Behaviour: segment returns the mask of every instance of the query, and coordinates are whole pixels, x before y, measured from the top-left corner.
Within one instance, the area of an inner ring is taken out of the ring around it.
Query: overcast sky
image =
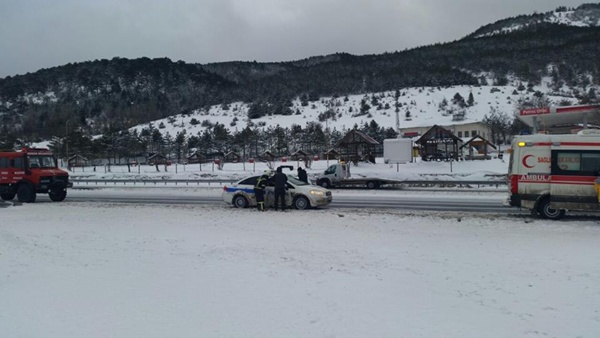
[[[236,60],[265,62],[298,60],[312,56],[343,52],[359,55],[389,52],[440,42],[447,42],[462,38],[482,26],[512,16],[550,11],[559,6],[573,7],[595,1],[566,0],[225,0],[0,0],[0,77],[22,74],[69,63],[117,57],[133,58],[144,57],[167,57],[174,61],[180,60],[193,63],[205,63]]]

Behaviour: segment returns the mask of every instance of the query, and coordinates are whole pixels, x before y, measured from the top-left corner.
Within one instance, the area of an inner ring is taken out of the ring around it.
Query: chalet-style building
[[[491,131],[486,125],[481,122],[471,122],[473,123],[457,124],[439,126],[453,133],[452,134],[459,138],[470,138],[478,135],[486,139],[491,138]],[[428,125],[424,126],[405,128],[400,128],[400,135],[406,137],[416,137],[421,136],[427,132],[432,126]]]
[[[495,150],[498,148],[486,139],[478,135],[464,142],[460,148],[461,149],[467,149],[468,153],[464,158],[468,160],[481,159],[491,159],[491,155],[488,155],[488,150],[491,148]],[[478,154],[474,154],[474,150],[476,150]]]
[[[459,150],[462,145],[462,139],[457,137],[449,130],[439,126],[434,125],[421,136],[415,143],[421,147],[421,156],[424,161],[437,160],[448,160],[452,159],[457,160],[459,159]]]
[[[380,143],[365,133],[355,129],[349,131],[346,135],[339,140],[334,147],[340,153],[340,158],[348,162],[352,162],[356,164],[360,161],[369,161],[374,163],[375,159],[374,154],[376,154],[377,148],[376,148]]]

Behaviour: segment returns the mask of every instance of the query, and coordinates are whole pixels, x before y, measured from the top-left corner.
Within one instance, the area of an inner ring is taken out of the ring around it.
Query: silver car
[[[287,207],[293,207],[300,210],[328,205],[332,200],[332,195],[330,190],[298,180],[296,177],[287,175],[288,179],[287,186],[287,191],[285,200]],[[254,188],[258,178],[262,175],[257,175],[245,178],[229,186],[223,187],[222,197],[225,202],[239,208],[243,208],[257,206]],[[265,206],[268,208],[274,206],[274,187],[268,184],[265,190]]]

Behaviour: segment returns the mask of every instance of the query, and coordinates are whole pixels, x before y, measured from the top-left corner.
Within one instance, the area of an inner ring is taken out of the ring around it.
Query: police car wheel
[[[295,198],[294,203],[294,207],[299,210],[304,210],[309,208],[310,207],[310,203],[308,199],[306,197],[302,196],[299,196]]]
[[[240,195],[236,196],[235,196],[233,200],[233,205],[238,208],[246,208],[248,205],[248,201],[244,196]]]

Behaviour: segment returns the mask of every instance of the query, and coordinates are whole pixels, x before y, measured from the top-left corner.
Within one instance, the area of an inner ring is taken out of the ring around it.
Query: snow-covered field
[[[54,204],[41,197],[37,203],[0,207],[0,337],[151,337],[588,337],[600,336],[600,219],[572,216],[560,222],[544,221],[520,214],[508,216],[430,212],[412,212],[384,209],[337,209],[332,207],[315,210],[259,213],[253,209],[239,210],[226,205],[134,205],[66,201]],[[398,166],[362,164],[352,168],[353,175],[370,175],[389,178],[478,179],[507,173],[507,162],[497,159],[484,161],[450,162],[416,162]],[[153,172],[154,167],[141,167],[138,173],[125,173],[126,167],[112,167],[110,172],[74,169],[72,176],[99,178],[198,178],[237,179],[267,169],[265,164],[228,163],[222,170],[189,166]],[[162,188],[171,195],[220,194],[219,188]],[[502,191],[489,193],[473,191],[475,198],[503,199]],[[316,175],[326,167],[326,161],[314,162],[309,174]],[[155,189],[135,189],[136,193],[156,193]],[[364,195],[395,193],[390,191],[370,191]],[[71,190],[71,197],[86,192]],[[124,196],[134,192],[121,187]]]
[[[98,166],[95,170],[89,166],[84,168],[78,167],[72,168],[70,176],[77,179],[215,179],[236,181],[248,176],[261,173],[266,169],[273,169],[281,165],[292,165],[295,170],[287,173],[295,174],[298,166],[305,168],[304,161],[291,161],[285,162],[277,161],[269,168],[265,162],[249,163],[226,163],[221,170],[214,163],[179,165],[163,166],[159,166],[157,171],[155,166],[145,165],[128,167],[124,165],[114,165],[109,168],[105,166]],[[367,163],[361,163],[357,166],[351,165],[351,176],[356,177],[376,177],[400,180],[501,180],[508,170],[508,158],[501,159],[495,158],[488,160],[441,162],[428,162],[415,159],[413,163],[395,164],[385,164],[383,158],[377,158],[375,164]],[[327,166],[339,162],[336,160],[313,161],[311,167],[306,169],[309,176],[313,179],[324,172]]]
[[[60,203],[34,203],[0,209],[0,326],[3,337],[345,337],[596,337],[600,335],[600,223],[593,219],[571,219],[560,222],[549,222],[521,216],[489,219],[478,214],[446,214],[365,209],[356,211],[330,209],[261,213],[252,209],[240,210],[225,205],[205,206],[173,206],[90,204],[67,201]]]

